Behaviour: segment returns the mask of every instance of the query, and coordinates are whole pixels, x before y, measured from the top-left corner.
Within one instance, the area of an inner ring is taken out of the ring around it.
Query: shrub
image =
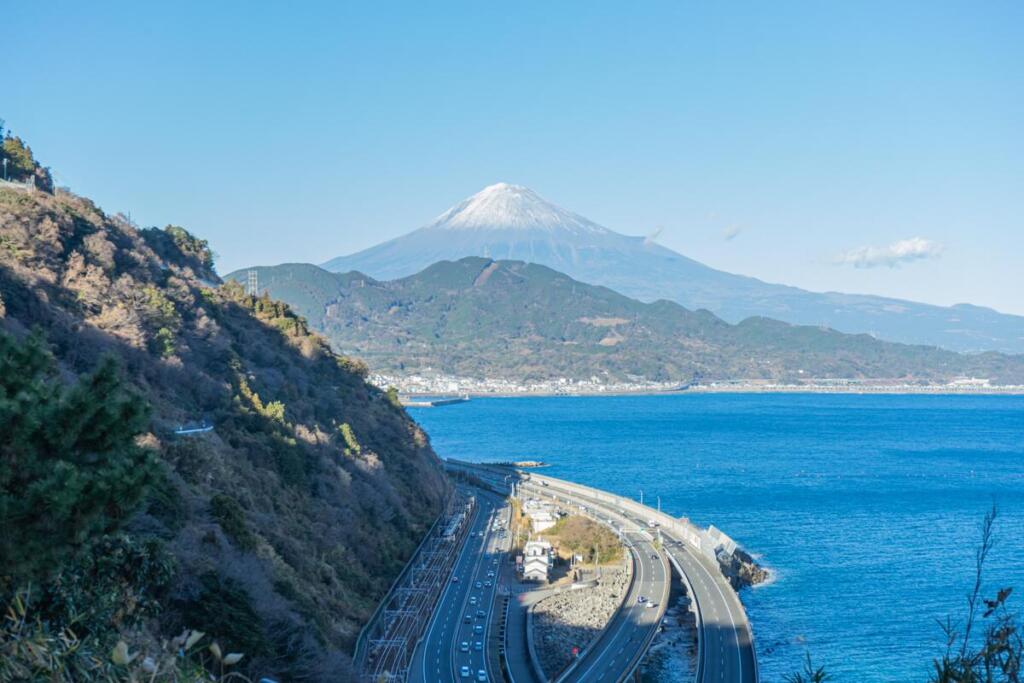
[[[49,576],[55,567],[81,549],[92,538],[114,529],[137,504],[158,467],[152,453],[134,443],[148,422],[148,407],[122,384],[116,362],[107,356],[93,374],[79,379],[73,387],[65,387],[57,377],[55,363],[37,335],[21,343],[0,332],[0,529],[0,579],[15,585]]]
[[[339,428],[339,430],[346,445],[345,453],[348,455],[352,454],[357,455],[361,454],[361,446],[358,442],[354,433],[351,427],[348,423],[342,423]]]
[[[157,541],[140,542],[127,536],[111,536],[100,539],[74,561],[68,562],[54,578],[35,590],[21,589],[8,598],[6,619],[0,626],[0,680],[108,680],[103,676],[111,672],[105,656],[118,640],[120,631],[129,629],[159,612],[159,602],[171,581],[174,568],[171,558]]]
[[[222,579],[215,574],[209,573],[201,577],[202,592],[194,602],[182,605],[182,611],[190,626],[218,634],[221,643],[230,651],[253,653],[264,653],[268,651],[267,640],[259,617],[251,605],[248,593],[233,579]]]
[[[212,514],[228,537],[240,548],[246,550],[252,550],[256,545],[256,537],[251,531],[246,523],[244,510],[235,499],[225,494],[217,494],[212,497],[210,502]]]

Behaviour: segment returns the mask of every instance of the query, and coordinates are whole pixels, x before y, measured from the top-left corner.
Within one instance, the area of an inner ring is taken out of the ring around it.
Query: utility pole
[[[251,296],[258,296],[258,272],[254,269],[250,269],[247,274],[247,294]]]
[[[642,489],[640,489],[640,504],[643,505],[644,494]]]
[[[8,163],[8,159],[4,158],[3,160],[4,180],[6,181],[8,180],[7,169]]]
[[[657,510],[660,514],[661,510],[661,505],[660,496],[661,495],[657,496]]]

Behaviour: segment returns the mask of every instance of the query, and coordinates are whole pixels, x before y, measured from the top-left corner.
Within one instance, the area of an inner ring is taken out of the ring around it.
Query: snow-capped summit
[[[576,214],[566,210],[544,199],[534,191],[521,185],[500,182],[489,186],[447,210],[426,227],[430,229],[469,230],[542,230],[551,231],[564,230],[574,234],[605,233],[606,229]]]
[[[798,324],[831,327],[842,332],[869,333],[892,341],[943,346],[962,351],[998,350],[1013,353],[1024,353],[1024,317],[1005,315],[985,309],[953,309],[879,297],[811,292],[713,269],[641,236],[621,234],[549,202],[527,187],[497,182],[452,207],[428,225],[359,252],[329,260],[323,267],[338,272],[355,270],[380,280],[406,277],[442,260],[453,261],[469,256],[525,261],[548,266],[583,282],[602,285],[645,302],[664,298],[692,309],[705,308],[732,323],[753,316],[766,316]],[[646,232],[648,226],[633,226]]]

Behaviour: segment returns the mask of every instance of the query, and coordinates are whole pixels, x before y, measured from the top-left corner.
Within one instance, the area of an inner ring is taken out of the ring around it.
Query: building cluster
[[[586,380],[559,378],[539,380],[517,380],[505,378],[475,378],[440,375],[410,375],[398,376],[373,373],[369,378],[370,383],[383,389],[394,387],[403,395],[504,395],[527,394],[560,395],[632,393],[671,391],[679,388],[679,382],[617,382],[594,376]]]
[[[547,540],[532,539],[525,544],[522,555],[517,557],[517,568],[523,580],[542,582],[547,582],[549,578],[549,572],[554,563],[555,555],[553,547]],[[554,526],[559,517],[563,515],[553,504],[542,501],[536,498],[528,498],[523,503],[523,514],[530,521],[532,533],[536,534],[544,532]]]
[[[552,504],[542,502],[535,498],[530,498],[523,504],[523,512],[530,519],[533,533],[540,533],[552,527],[556,523],[558,515]]]
[[[829,393],[1000,393],[1016,394],[1024,392],[1024,385],[996,385],[986,378],[958,378],[948,382],[909,381],[900,379],[801,378],[797,380],[743,379],[712,381],[688,384],[676,382],[615,381],[595,376],[585,379],[556,378],[539,380],[518,380],[506,378],[478,378],[430,374],[391,375],[375,373],[369,377],[369,382],[383,389],[394,386],[402,395],[415,396],[490,395],[587,395],[670,392],[684,390],[688,392],[806,392]]]

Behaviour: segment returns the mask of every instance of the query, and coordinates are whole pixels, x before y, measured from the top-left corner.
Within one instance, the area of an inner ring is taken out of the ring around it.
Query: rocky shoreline
[[[722,572],[734,589],[738,591],[745,587],[752,587],[769,581],[771,577],[770,571],[758,565],[752,555],[737,547],[731,555],[719,557],[719,565]]]
[[[645,656],[641,665],[641,680],[685,680],[692,675],[696,663],[697,649],[696,620],[689,597],[685,593],[685,588],[681,594],[674,596],[663,618],[659,631]],[[671,678],[667,678],[667,674],[671,674]]]

